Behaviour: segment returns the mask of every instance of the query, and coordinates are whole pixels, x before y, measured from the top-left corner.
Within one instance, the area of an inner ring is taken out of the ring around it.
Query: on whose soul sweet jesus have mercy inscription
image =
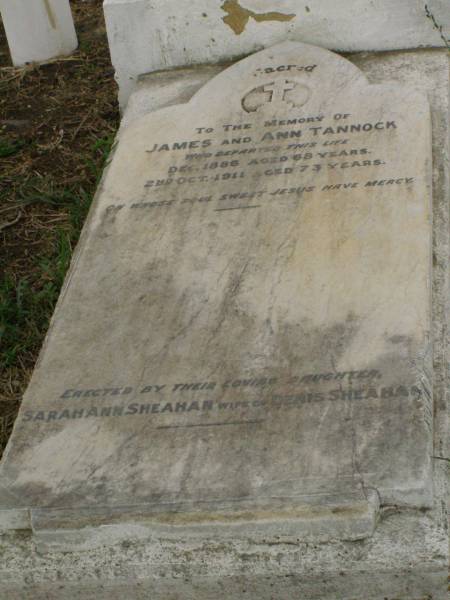
[[[287,43],[256,54],[227,69],[198,92],[188,104],[166,108],[135,121],[124,130],[89,223],[41,360],[25,399],[2,470],[8,489],[26,508],[129,507],[137,505],[147,514],[174,512],[187,516],[201,506],[204,514],[259,510],[295,516],[297,506],[323,501],[345,504],[362,490],[374,489],[382,503],[430,505],[431,406],[430,283],[430,127],[427,101],[419,94],[390,84],[371,85],[354,65],[333,53],[304,44]]]

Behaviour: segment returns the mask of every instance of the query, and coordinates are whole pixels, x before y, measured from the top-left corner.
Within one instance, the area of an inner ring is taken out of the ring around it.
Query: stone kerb
[[[361,0],[341,2],[330,0],[201,0],[194,2],[181,2],[177,0],[105,0],[104,8],[112,59],[120,89],[120,103],[124,108],[139,75],[160,70],[233,60],[288,39],[309,43],[332,50],[349,52],[368,51],[381,51],[427,47],[443,47],[450,36],[450,12],[447,0],[429,0],[428,4],[420,0]]]

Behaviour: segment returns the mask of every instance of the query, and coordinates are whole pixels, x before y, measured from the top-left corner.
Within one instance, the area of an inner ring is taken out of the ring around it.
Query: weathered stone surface
[[[347,600],[424,600],[430,597],[434,600],[448,600],[445,560],[441,553],[445,546],[435,525],[426,515],[407,511],[402,514],[392,509],[376,529],[373,537],[366,541],[307,544],[292,537],[284,542],[276,537],[268,536],[263,543],[257,543],[254,539],[223,541],[212,533],[200,542],[181,534],[176,542],[153,533],[145,535],[136,528],[129,528],[119,543],[81,551],[44,553],[24,534],[7,539],[2,544],[1,589],[8,600],[121,600],[125,597],[135,600],[167,600],[240,600],[244,598],[255,600]],[[108,539],[106,530],[102,538]]]
[[[112,58],[120,90],[119,99],[124,107],[139,75],[158,70],[219,62],[238,58],[287,39],[292,39],[339,51],[380,51],[424,47],[442,47],[450,36],[450,13],[447,0],[430,0],[426,3],[419,0],[356,0],[338,3],[334,0],[233,0],[198,0],[194,3],[170,0],[105,0],[104,9]]]
[[[112,502],[107,503],[110,510],[105,512],[104,506],[89,506],[81,500],[71,506],[62,507],[55,502],[51,510],[41,509],[31,511],[34,530],[34,538],[10,538],[6,536],[1,546],[4,559],[3,564],[2,579],[7,582],[8,597],[16,598],[47,598],[52,589],[57,598],[105,598],[120,598],[124,588],[136,598],[145,597],[150,592],[154,598],[166,598],[171,594],[184,600],[191,597],[196,599],[224,597],[224,585],[226,585],[226,598],[241,598],[245,587],[250,597],[269,599],[276,589],[278,598],[307,598],[325,600],[345,600],[359,598],[380,600],[387,597],[401,598],[403,600],[418,600],[433,592],[433,598],[445,599],[445,542],[443,543],[445,532],[441,529],[436,502],[434,510],[416,510],[411,494],[403,489],[401,501],[408,505],[408,510],[404,511],[390,507],[382,509],[379,515],[380,522],[374,530],[374,520],[378,505],[376,501],[378,495],[368,480],[362,481],[366,474],[363,470],[352,482],[344,478],[339,483],[335,478],[334,485],[342,485],[335,495],[323,494],[321,503],[316,501],[319,497],[315,496],[313,505],[309,504],[315,514],[300,513],[306,504],[299,502],[296,507],[297,514],[291,513],[289,520],[273,503],[272,508],[274,519],[256,520],[240,519],[233,528],[233,519],[224,520],[222,514],[217,522],[213,509],[209,511],[207,518],[196,524],[190,516],[185,521],[183,515],[176,523],[169,525],[170,517],[157,515],[155,511],[149,515],[148,506],[130,506],[121,514],[122,509],[115,510]],[[359,62],[370,74],[371,78],[380,81],[387,78],[398,79],[408,84],[404,89],[415,88],[429,92],[434,108],[433,122],[435,129],[436,155],[435,168],[435,188],[438,192],[435,208],[438,222],[435,237],[448,235],[448,229],[441,229],[444,214],[446,181],[445,172],[440,161],[448,149],[447,129],[448,123],[445,117],[446,105],[448,109],[448,97],[442,89],[442,83],[446,71],[441,69],[439,60],[433,61],[431,53],[428,54],[429,62],[420,60],[423,55],[418,53],[417,60],[412,58],[415,55],[399,55],[398,59],[394,56],[390,59],[386,57],[379,61],[370,57],[364,57]],[[38,396],[31,393],[37,383],[35,390],[44,389],[44,379],[48,367],[47,358],[55,341],[54,335],[64,327],[62,323],[66,318],[66,309],[75,301],[81,314],[87,309],[94,312],[94,322],[97,312],[96,303],[88,298],[94,287],[94,282],[84,279],[83,285],[89,286],[78,305],[70,289],[75,285],[79,291],[81,279],[77,280],[77,275],[87,253],[91,253],[91,260],[98,260],[92,255],[100,252],[99,256],[105,256],[106,249],[111,248],[108,260],[109,266],[103,267],[118,274],[118,269],[113,261],[120,260],[127,260],[135,243],[125,236],[127,229],[126,222],[128,218],[119,223],[117,221],[125,207],[118,212],[115,225],[121,228],[125,242],[125,253],[117,258],[116,251],[105,236],[106,244],[104,251],[95,238],[99,234],[109,233],[99,226],[101,216],[104,214],[105,201],[111,204],[110,200],[105,200],[105,194],[115,186],[112,179],[122,160],[137,160],[139,153],[120,152],[137,134],[131,132],[142,128],[147,118],[124,130],[115,161],[111,168],[103,191],[97,201],[97,205],[91,216],[89,228],[86,232],[81,244],[71,282],[60,305],[59,311],[54,322],[52,335],[49,339],[41,361],[40,372],[38,371],[30,392],[27,409],[36,411],[35,402]],[[390,86],[383,86],[383,110],[395,110],[396,94]],[[141,266],[148,260],[153,262],[151,254],[145,255],[147,240],[142,232],[138,232],[136,248],[139,248],[139,254],[142,258]],[[128,275],[123,272],[115,282],[119,281],[118,292],[109,290],[110,301],[119,303],[126,294],[119,290],[127,284],[122,282]],[[97,431],[97,435],[103,435],[103,442],[113,446],[114,442],[112,437],[117,435],[119,424],[110,423],[111,428],[106,437],[101,427]],[[108,462],[113,465],[112,469],[117,483],[122,456],[112,450]],[[412,465],[419,466],[420,473],[425,473],[426,483],[431,485],[431,477],[427,472],[426,460],[422,465],[416,462],[419,453],[412,457],[412,462],[406,461],[405,465],[408,470]],[[110,326],[115,339],[120,339],[125,330],[107,318],[102,327]],[[331,529],[328,533],[329,544],[308,544],[308,540],[315,539],[320,542],[328,537],[320,537],[320,529],[329,527],[331,522]],[[418,506],[431,506],[426,494],[422,495],[422,490],[420,489],[414,493]],[[279,226],[286,228],[282,211],[278,210],[272,220],[273,230]],[[420,199],[413,193],[410,197],[413,202],[411,206],[427,207],[427,192]],[[191,445],[192,456],[201,449],[206,438],[204,428],[202,428],[196,446]],[[78,408],[98,404],[98,397],[92,396],[89,402],[89,396],[76,402]],[[113,540],[125,540],[125,544],[119,544],[108,550],[103,547],[96,550],[95,545],[109,543]],[[102,280],[95,293],[99,293],[98,288],[111,278],[107,271],[99,275],[99,270],[91,271]],[[80,441],[85,453],[89,453],[93,441],[84,436]],[[404,148],[400,147],[392,162],[400,169]],[[132,360],[122,360],[127,369],[134,369],[132,363],[140,359],[136,351],[132,356]],[[327,389],[328,382],[323,382],[309,385],[313,392]],[[393,133],[386,131],[380,135],[384,135],[383,156],[390,157],[389,150],[390,142],[386,143],[386,133]],[[340,198],[341,206],[352,200],[350,194],[341,194],[332,198]],[[138,418],[143,431],[151,433],[151,425],[142,422],[149,416]],[[138,461],[136,447],[141,453],[147,442],[135,447],[131,461]],[[312,197],[316,203],[323,200],[324,194],[313,190]],[[317,355],[311,359],[319,362],[328,360],[327,349],[325,347],[322,358]],[[237,353],[242,351],[240,345],[245,344],[245,337],[240,336],[238,342],[234,344]],[[97,489],[102,493],[101,487],[108,484],[105,477],[96,481]],[[405,303],[405,306],[414,306],[416,311],[420,304],[416,304],[417,297],[413,294],[411,300],[412,304]],[[391,369],[395,371],[395,365],[383,370],[383,377],[391,377]],[[22,572],[27,573],[26,579],[28,585],[23,586],[17,582],[22,576]],[[62,360],[71,353],[69,348],[65,355],[64,347],[60,345],[59,350]],[[297,419],[293,409],[284,413],[289,420]],[[411,71],[415,73],[416,65],[420,65],[420,77],[408,76]],[[120,385],[123,392],[126,384],[118,378],[110,385]],[[367,90],[371,103],[375,98],[373,93],[378,86]],[[141,217],[143,227],[149,227],[150,219],[149,217]],[[79,548],[82,552],[72,552],[68,555],[64,553],[75,545]],[[310,199],[302,195],[297,210],[302,210],[303,202]],[[11,516],[15,515],[16,521],[15,528],[20,520],[20,511],[16,510]],[[127,450],[127,445],[122,443],[121,451],[131,456],[132,452]],[[310,403],[311,415],[314,404],[323,413],[320,402]],[[74,398],[59,401],[63,409]],[[390,503],[389,496],[384,489],[383,504]],[[95,348],[100,355],[102,340],[98,339]],[[381,146],[372,141],[370,149],[381,150]],[[233,460],[230,454],[223,453],[221,460]],[[48,478],[47,473],[49,466],[41,471],[42,479]],[[124,394],[125,404],[133,402],[129,394]],[[125,314],[132,309],[124,303],[121,309]],[[244,451],[251,449],[252,440],[248,438]],[[26,517],[29,511],[23,510],[23,527],[27,524]],[[196,118],[204,113],[199,110],[197,104],[192,104],[196,109]],[[117,351],[108,347],[108,359]],[[41,408],[48,410],[48,404],[44,401],[40,401]],[[80,417],[80,420],[67,421],[66,426],[83,421]],[[393,194],[391,198],[399,198],[402,206],[402,194]],[[212,215],[205,210],[200,214],[209,219]],[[360,78],[362,87],[366,85],[363,78],[358,74],[355,83]],[[176,120],[177,132],[181,134],[180,120]],[[102,406],[108,406],[113,403],[100,399]],[[71,336],[77,336],[74,325],[69,332]],[[343,516],[351,518],[346,521],[346,532],[342,527],[344,521]],[[90,526],[76,531],[71,528],[83,525]],[[42,440],[49,432],[48,425],[46,431],[42,428]],[[415,115],[415,128],[421,119],[420,115]],[[358,188],[347,188],[353,194],[355,190],[360,200]],[[88,360],[83,360],[83,368],[89,370]],[[157,400],[144,400],[142,404],[157,403]],[[181,583],[179,579],[180,572],[184,573],[186,578]],[[99,336],[93,331],[89,345],[94,343],[92,339]],[[440,291],[435,297],[435,312],[437,313],[436,297],[443,297]],[[195,363],[200,358],[194,354],[190,359]],[[167,230],[164,226],[159,233],[167,236]],[[20,429],[24,425],[20,425],[17,431],[19,443],[21,436]],[[259,223],[267,223],[263,214],[259,219]],[[440,280],[435,290],[442,284],[442,274],[436,278]],[[52,553],[42,555],[43,546]],[[242,281],[244,288],[249,283],[245,276]],[[442,448],[441,442],[436,438],[436,448]],[[36,542],[40,545],[37,554],[33,546]],[[370,352],[374,342],[369,342],[366,346]],[[50,404],[54,406],[60,406],[56,398]],[[264,208],[273,210],[274,201]],[[222,193],[222,189],[214,189],[214,195]],[[186,243],[190,245],[192,238],[185,236]],[[395,299],[395,286],[393,286],[391,299]],[[383,378],[380,382],[380,387],[387,387]],[[189,400],[195,401],[195,394],[191,390],[192,398],[188,396]],[[132,348],[133,344],[137,342],[137,337],[127,346]],[[129,207],[135,200],[126,198]],[[137,221],[134,233],[142,226]],[[299,235],[303,232],[302,223],[299,223]],[[313,372],[305,368],[301,375]],[[371,422],[372,427],[378,423],[374,417]],[[394,443],[403,443],[404,435]],[[380,196],[377,191],[376,198],[389,198],[389,196]],[[242,240],[242,235],[238,240],[236,251],[240,249],[238,245]],[[390,307],[396,312],[395,303],[391,302]],[[249,241],[253,245],[255,238],[254,233]],[[102,365],[98,370],[99,374],[106,369]],[[414,252],[421,248],[426,248],[419,243]],[[54,352],[50,356],[52,362],[56,360]],[[49,463],[55,462],[48,452]],[[344,367],[349,369],[357,368],[360,363],[354,366]],[[135,464],[129,467],[130,474],[135,468]],[[228,84],[234,89],[238,87],[232,82]],[[138,277],[137,264],[133,276]],[[134,306],[132,310],[139,315],[139,310]],[[135,441],[130,438],[128,444],[134,445]],[[130,520],[140,522],[133,525],[129,524]],[[264,132],[275,130],[270,128],[263,128]],[[101,446],[100,440],[95,442],[97,448]],[[155,144],[157,138],[152,136],[151,141]],[[14,502],[10,501],[9,506],[18,506]],[[320,176],[315,176],[315,182],[320,181]],[[390,413],[391,418],[395,418],[395,411]],[[92,461],[92,456],[81,460]],[[337,418],[337,427],[343,425]],[[160,251],[168,247],[167,242],[164,248],[160,245]],[[373,370],[382,369],[375,364]],[[410,406],[409,398],[405,398],[405,402]],[[401,447],[397,445],[397,451],[402,453]],[[333,282],[338,279],[337,275],[333,275]],[[379,342],[380,336],[375,335],[375,340]],[[411,146],[412,155],[417,151]],[[191,211],[192,217],[200,216]],[[210,565],[205,572],[203,565]],[[365,106],[365,110],[371,110],[371,106]],[[153,163],[145,162],[145,168]],[[116,360],[115,365],[119,365],[119,356]],[[190,127],[194,127],[198,124],[192,122]],[[119,404],[122,398],[114,396],[120,400],[114,404]],[[178,338],[182,344],[187,343],[182,339]],[[110,565],[114,565],[114,572],[111,571]],[[282,185],[276,185],[277,189],[282,189]],[[271,235],[276,235],[277,231],[271,231]],[[303,501],[309,501],[307,497],[302,497]],[[324,507],[328,507],[328,514],[324,511]],[[332,175],[333,181],[337,181],[336,176]],[[180,110],[171,108],[168,112]],[[216,254],[211,260],[218,260]],[[422,431],[419,425],[416,433]],[[326,430],[322,436],[327,439]],[[337,494],[338,502],[333,504]],[[202,75],[198,73],[198,78],[202,80]],[[228,234],[231,238],[233,234],[231,230]],[[264,297],[260,306],[264,307]],[[300,421],[299,433],[303,425]],[[364,503],[366,496],[370,502]],[[406,122],[401,121],[402,129]],[[145,367],[144,359],[140,366]],[[359,538],[357,543],[350,541]],[[236,145],[238,149],[246,146]],[[151,179],[147,174],[145,181]],[[416,175],[419,170],[414,166]],[[423,339],[429,339],[426,333]],[[407,377],[409,381],[408,369],[406,369]],[[392,402],[388,409],[392,411]],[[59,467],[55,463],[51,468]],[[352,141],[352,148],[357,148]],[[76,448],[75,441],[71,448]],[[265,119],[258,118],[259,123]],[[293,219],[290,228],[295,224]],[[29,581],[34,582],[31,588]],[[162,221],[158,221],[160,229]],[[144,267],[144,275],[148,272]],[[238,297],[243,289],[239,289]],[[301,412],[309,416],[309,412]],[[148,565],[152,565],[149,573]],[[92,353],[91,359],[96,360]],[[192,410],[191,415],[198,411]],[[355,207],[355,201],[350,205]],[[442,217],[438,218],[440,210]],[[260,250],[259,245],[254,250]],[[363,354],[358,360],[363,360]],[[259,360],[265,360],[263,355]],[[155,418],[161,418],[155,413]],[[288,428],[294,429],[294,424]],[[12,490],[17,493],[17,487]],[[126,521],[121,526],[120,521]],[[181,198],[174,192],[175,197]],[[139,172],[139,165],[135,167]],[[132,330],[136,336],[136,329]],[[272,396],[272,389],[268,395]],[[352,483],[356,484],[352,490]],[[252,91],[246,88],[245,92]],[[168,137],[165,131],[164,138]],[[301,309],[295,306],[296,311]],[[427,152],[423,149],[425,157]],[[442,263],[444,270],[446,264]],[[75,560],[77,566],[73,567]],[[146,149],[151,149],[148,144]],[[161,156],[166,151],[161,151]],[[350,169],[360,168],[355,166]],[[296,214],[294,209],[291,214]],[[155,214],[150,218],[155,219]],[[94,368],[89,372],[94,373]],[[374,439],[369,439],[369,444]],[[225,516],[230,516],[229,511]],[[359,110],[358,115],[363,114]],[[382,170],[388,167],[382,166]],[[344,361],[338,364],[344,365]],[[116,422],[122,419],[116,418]],[[88,486],[91,490],[94,486]],[[233,518],[237,516],[235,511]],[[355,535],[359,530],[359,536]],[[129,481],[134,482],[132,477]],[[78,489],[82,487],[81,482]],[[164,110],[159,116],[164,114]],[[185,119],[181,119],[182,124]],[[254,135],[253,130],[250,135]],[[200,259],[197,254],[196,259]],[[66,374],[71,370],[66,370]],[[443,138],[438,137],[442,134]],[[201,263],[197,266],[202,267]]]
[[[24,403],[1,473],[7,494],[21,499],[11,507],[30,509],[35,529],[106,519],[110,516],[151,518],[160,523],[284,519],[315,519],[317,506],[330,504],[333,515],[354,500],[355,506],[373,490],[381,502],[430,507],[432,500],[430,459],[432,452],[430,345],[431,150],[428,104],[422,96],[394,86],[369,86],[362,74],[347,61],[317,48],[288,43],[242,61],[206,85],[188,105],[164,109],[131,125],[122,137],[52,327],[47,346]]]

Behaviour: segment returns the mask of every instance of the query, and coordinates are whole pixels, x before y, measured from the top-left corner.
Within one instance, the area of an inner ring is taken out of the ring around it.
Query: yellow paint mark
[[[239,0],[225,0],[222,6],[222,10],[228,13],[227,16],[223,17],[223,21],[233,30],[236,35],[239,35],[243,33],[250,19],[253,18],[256,22],[273,21],[279,21],[283,22],[292,20],[297,15],[293,14],[286,14],[278,12],[256,13],[244,8],[239,4]]]
[[[55,16],[52,8],[50,4],[49,0],[43,0],[50,24],[53,29],[56,29],[57,27]]]

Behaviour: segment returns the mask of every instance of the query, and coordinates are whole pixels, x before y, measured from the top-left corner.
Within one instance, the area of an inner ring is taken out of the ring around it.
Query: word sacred
[[[280,65],[276,67],[270,66],[264,68],[260,68],[256,69],[256,73],[261,73],[268,74],[284,72],[290,72],[294,71],[311,73],[317,68],[317,64],[307,65],[294,65],[291,64],[287,65]]]

